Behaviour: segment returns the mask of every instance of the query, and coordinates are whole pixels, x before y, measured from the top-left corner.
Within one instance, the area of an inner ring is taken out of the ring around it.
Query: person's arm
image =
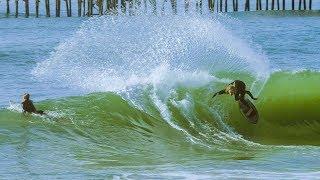
[[[251,92],[250,91],[246,91],[246,95],[247,93],[253,100],[257,100],[257,98],[254,98]]]
[[[215,93],[212,97],[213,98],[217,95],[226,94],[225,89],[224,89],[220,91]]]

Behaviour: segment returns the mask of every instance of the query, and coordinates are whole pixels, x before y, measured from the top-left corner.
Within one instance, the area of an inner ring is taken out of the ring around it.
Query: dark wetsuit
[[[245,99],[245,94],[248,94],[252,99],[257,100],[257,98],[254,98],[251,92],[250,91],[246,91],[246,87],[245,83],[239,80],[236,80],[231,83],[224,89],[214,94],[213,97],[214,97],[217,95],[225,94],[229,94],[230,86],[234,87],[234,93],[230,93],[230,95],[234,94],[236,102],[237,101],[239,101],[239,104],[241,108],[242,109],[246,108],[245,111],[244,111],[247,117],[252,116],[256,113],[252,114],[255,111]]]
[[[31,100],[26,100],[22,102],[22,106],[25,114],[26,112],[30,113],[43,114],[44,114],[44,112],[40,110],[41,111],[37,111]]]
[[[250,91],[246,91],[246,86],[244,82],[239,80],[236,80],[231,83],[227,85],[229,86],[233,86],[235,87],[235,91],[234,96],[235,94],[235,100],[237,101],[241,100],[240,101],[246,104],[246,101],[245,103],[244,98],[245,94],[247,94],[253,99],[257,99],[255,98],[254,98]],[[216,93],[220,95],[223,94],[227,94],[226,90],[224,89],[218,92]]]

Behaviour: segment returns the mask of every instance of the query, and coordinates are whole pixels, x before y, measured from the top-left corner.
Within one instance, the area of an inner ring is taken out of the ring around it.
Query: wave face
[[[230,119],[232,126],[235,127],[236,131],[256,142],[268,144],[272,144],[295,145],[300,144],[319,145],[318,139],[320,135],[319,130],[320,122],[318,105],[320,101],[319,83],[320,73],[311,71],[289,72],[283,72],[279,71],[272,74],[265,85],[256,104],[257,108],[260,112],[261,118],[259,123],[256,127],[249,126],[243,121],[235,121],[239,115],[237,108],[233,109]]]
[[[317,82],[320,77],[320,72],[301,71],[296,73],[288,72],[274,72],[267,81],[259,96],[259,100],[255,102],[257,108],[260,114],[260,119],[257,125],[250,124],[241,115],[237,106],[232,97],[226,96],[217,97],[214,101],[210,101],[213,87],[223,87],[224,83],[220,82],[198,87],[176,87],[163,101],[155,98],[153,87],[145,88],[139,96],[139,102],[134,101],[139,107],[129,100],[123,98],[123,95],[110,92],[95,93],[83,96],[68,97],[63,99],[43,101],[36,105],[41,109],[46,109],[49,115],[45,118],[34,116],[21,116],[18,112],[8,111],[0,111],[1,127],[9,132],[23,132],[26,126],[33,130],[31,141],[37,141],[41,139],[54,140],[62,145],[52,144],[53,148],[56,145],[60,148],[66,144],[79,148],[83,148],[89,144],[86,151],[98,151],[109,154],[123,165],[132,163],[145,164],[146,159],[150,163],[169,162],[173,160],[178,162],[182,158],[192,157],[204,153],[211,157],[217,157],[237,154],[242,158],[252,151],[257,151],[267,148],[258,144],[297,145],[319,145],[319,129],[320,123],[318,105],[320,98],[319,86]],[[95,154],[93,159],[100,159],[99,154]],[[12,110],[19,110],[19,107],[12,106]],[[245,79],[249,76],[245,74],[240,77]],[[136,162],[135,159],[140,157],[141,161]],[[165,153],[167,158],[162,157]],[[31,124],[22,122],[32,122]]]

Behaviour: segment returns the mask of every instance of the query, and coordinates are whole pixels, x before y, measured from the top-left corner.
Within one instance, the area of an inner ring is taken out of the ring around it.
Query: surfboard
[[[241,114],[247,119],[250,123],[257,124],[259,117],[258,111],[257,110],[253,103],[250,100],[246,99],[245,100],[246,103],[244,103],[240,101],[238,101],[239,106]]]

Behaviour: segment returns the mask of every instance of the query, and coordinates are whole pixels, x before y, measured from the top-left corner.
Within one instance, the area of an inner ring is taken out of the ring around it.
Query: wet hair
[[[29,100],[30,96],[31,95],[27,93],[26,92],[23,96],[24,99]]]

